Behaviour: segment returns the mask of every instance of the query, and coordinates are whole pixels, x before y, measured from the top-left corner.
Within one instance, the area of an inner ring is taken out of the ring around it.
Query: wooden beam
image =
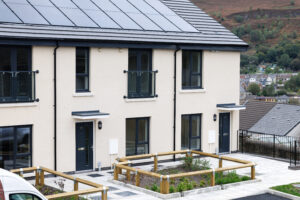
[[[70,192],[66,193],[62,193],[51,195],[46,196],[46,197],[48,200],[57,199],[61,199],[65,198],[70,197],[81,195],[95,193],[104,191],[103,190],[103,188],[91,188],[93,189],[89,189],[78,191]]]

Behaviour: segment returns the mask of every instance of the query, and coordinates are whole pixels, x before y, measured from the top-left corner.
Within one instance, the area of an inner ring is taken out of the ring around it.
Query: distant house
[[[300,137],[300,106],[283,104],[277,104],[265,115],[249,129],[249,131],[257,133],[285,136],[291,136]],[[248,107],[246,111],[248,111],[249,113]]]
[[[277,104],[273,102],[270,102],[260,101],[253,99],[249,99],[244,105],[246,106],[246,110],[241,110],[240,113],[240,129],[243,130],[248,130],[254,125],[264,116]]]

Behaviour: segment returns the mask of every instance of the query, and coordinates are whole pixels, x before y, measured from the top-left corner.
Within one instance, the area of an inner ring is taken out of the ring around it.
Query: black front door
[[[76,123],[76,171],[93,169],[93,122],[86,122],[84,123]]]
[[[229,146],[230,142],[230,113],[220,113],[219,120],[219,153],[229,152],[230,150]]]

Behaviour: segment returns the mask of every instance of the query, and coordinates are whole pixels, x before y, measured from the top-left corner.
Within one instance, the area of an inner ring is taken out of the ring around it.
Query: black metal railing
[[[156,75],[158,71],[126,71],[125,69],[124,73],[127,73],[127,96],[124,96],[124,98],[150,98],[157,97],[156,90]]]
[[[239,151],[243,153],[248,153],[260,155],[275,158],[282,159],[290,162],[291,165],[300,165],[300,137],[283,136],[273,135],[268,134],[256,133],[244,130],[239,130]]]
[[[30,102],[37,101],[36,97],[35,84],[35,77],[38,72],[39,71],[0,71],[0,103],[5,103],[26,102]]]

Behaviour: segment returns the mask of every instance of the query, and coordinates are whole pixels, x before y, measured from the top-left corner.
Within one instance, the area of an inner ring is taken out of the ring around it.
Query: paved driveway
[[[253,195],[262,194],[269,188],[276,185],[286,184],[294,182],[300,182],[300,171],[296,171],[288,170],[288,163],[264,158],[246,154],[235,153],[227,156],[252,161],[258,164],[256,168],[256,178],[260,179],[263,181],[250,184],[243,185],[226,189],[227,190],[216,191],[208,193],[204,193],[192,196],[181,198],[177,198],[177,200],[181,199],[188,200],[196,199],[215,200],[238,199],[239,198]],[[152,200],[159,199],[152,196],[144,194],[128,188],[115,185],[108,181],[113,176],[107,171],[100,172],[93,172],[80,174],[76,174],[76,176],[111,187],[111,189],[108,194],[109,199],[120,199],[141,200],[139,199],[148,200]],[[70,191],[73,189],[73,183],[70,181],[65,181],[65,190]],[[250,168],[246,169],[237,170],[237,173],[246,175],[250,176]],[[55,186],[54,182],[54,178],[46,178],[46,184]],[[216,168],[218,164],[218,160],[214,159],[208,159],[211,160],[212,166]],[[231,166],[235,164],[225,160],[223,166]],[[159,165],[171,165],[174,163],[163,163]],[[90,177],[94,174],[100,174],[101,176]],[[100,199],[99,195],[94,198],[95,200]],[[80,185],[79,188],[84,190],[84,186]],[[150,168],[153,166],[145,166],[143,168]],[[246,198],[245,200],[252,199],[250,198]]]

